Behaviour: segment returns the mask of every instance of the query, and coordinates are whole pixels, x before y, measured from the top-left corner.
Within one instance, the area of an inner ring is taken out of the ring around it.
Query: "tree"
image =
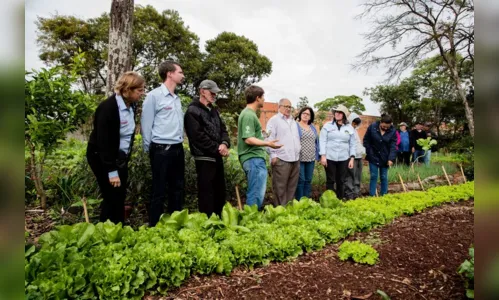
[[[38,33],[37,42],[41,48],[39,58],[50,67],[60,66],[69,72],[72,60],[80,51],[85,53],[85,63],[79,71],[79,77],[78,82],[86,92],[99,93],[103,93],[106,83],[106,77],[105,66],[107,57],[107,53],[109,34],[109,19],[105,13],[103,16],[94,19],[82,20],[72,16],[61,16],[57,15],[51,18],[46,18],[38,17],[37,24]]]
[[[304,107],[308,106],[308,98],[305,96],[301,97],[299,97],[300,100],[297,105],[297,110],[299,110]]]
[[[369,95],[371,100],[375,103],[380,103],[380,112],[390,114],[395,122],[413,122],[422,119],[419,99],[418,89],[414,81],[410,79],[402,80],[399,85],[379,85],[373,88],[366,89],[364,92],[365,95]]]
[[[322,101],[315,104],[314,107],[321,111],[328,111],[332,108],[337,106],[341,104],[346,106],[350,111],[350,112],[354,112],[360,115],[365,111],[365,107],[362,102],[362,98],[355,95],[347,96],[343,96],[339,95],[341,96],[336,96],[332,98],[328,98]]]
[[[204,77],[200,78],[196,85],[202,80],[207,78],[215,81],[222,91],[219,95],[220,100],[220,105],[231,111],[239,111],[245,104],[243,94],[246,87],[260,81],[264,76],[268,76],[272,70],[272,62],[265,56],[259,53],[257,44],[243,36],[239,36],[234,33],[228,32],[223,32],[213,39],[206,42],[206,57],[203,62],[203,71]]]
[[[185,91],[191,94],[193,90],[193,83],[201,74],[202,55],[199,49],[199,38],[185,25],[177,12],[173,10],[166,10],[161,13],[151,6],[144,6],[137,5],[134,10],[132,38],[133,36],[131,70],[139,72],[146,80],[146,88],[150,89],[157,86],[160,80],[157,71],[157,67],[161,61],[168,59],[174,59],[182,64],[186,78],[185,84],[178,89],[181,91]],[[108,53],[110,17],[106,12],[101,17],[85,20],[70,16],[61,16],[57,15],[51,18],[43,18],[39,17],[37,22],[38,34],[37,42],[41,47],[40,59],[50,66],[62,66],[68,71],[71,60],[80,50],[86,53],[86,59],[78,81],[87,93],[104,94],[107,74],[106,61]]]
[[[452,81],[449,77],[442,59],[439,55],[435,56],[418,62],[411,76],[417,86],[418,91],[421,97],[421,101],[420,106],[421,110],[426,116],[425,120],[430,121],[434,124],[441,124],[441,122],[455,122],[461,119],[464,112],[462,104],[457,97],[457,94]],[[439,125],[436,130],[439,131]]]
[[[108,72],[107,77],[106,91],[108,95],[113,94],[115,83],[121,74],[127,71],[131,70],[132,48],[133,17],[134,5],[134,0],[113,0],[111,6],[109,33],[109,44],[107,68]]]
[[[89,117],[94,110],[96,102],[91,96],[81,91],[74,90],[73,85],[75,83],[82,64],[83,54],[76,56],[71,64],[71,70],[68,74],[61,66],[25,74],[31,78],[25,79],[25,144],[28,148],[30,153],[30,175],[35,184],[36,191],[41,200],[42,209],[46,209],[46,196],[43,184],[43,166],[45,157],[65,138],[67,133],[77,130]]]
[[[353,65],[355,69],[368,69],[381,63],[388,67],[387,73],[390,78],[399,77],[402,72],[412,66],[419,60],[435,53],[440,55],[463,105],[471,135],[474,136],[474,123],[473,112],[466,98],[466,93],[459,75],[461,67],[466,60],[474,61],[474,0],[367,0],[363,5],[365,9],[360,18],[371,18],[373,25],[363,37],[368,41],[365,50],[358,55],[359,61]],[[386,47],[390,47],[396,53],[392,54],[377,54]],[[461,54],[463,59],[458,59]]]

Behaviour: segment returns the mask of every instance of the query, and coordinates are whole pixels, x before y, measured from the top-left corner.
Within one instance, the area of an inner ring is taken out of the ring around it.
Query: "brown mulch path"
[[[401,217],[389,225],[350,237],[349,240],[361,240],[371,244],[379,252],[380,260],[375,266],[358,265],[350,261],[342,262],[337,257],[338,244],[326,246],[323,250],[306,254],[292,262],[284,263],[272,263],[268,266],[248,270],[243,268],[238,268],[229,276],[216,275],[191,277],[182,287],[171,291],[167,297],[148,296],[144,299],[328,299],[382,299],[375,291],[382,290],[393,299],[466,299],[462,278],[455,272],[459,265],[467,258],[468,250],[474,239],[474,200],[449,204],[409,217]]]

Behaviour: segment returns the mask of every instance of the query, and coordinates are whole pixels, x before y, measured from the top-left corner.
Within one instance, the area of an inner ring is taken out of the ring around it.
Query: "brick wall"
[[[278,112],[278,104],[276,103],[264,102],[264,106],[260,111],[260,122],[263,130],[265,131],[268,120]],[[359,115],[362,121],[360,127],[358,131],[360,137],[362,140],[367,129],[367,127],[376,121],[378,117],[374,116],[366,115]],[[324,124],[332,121],[333,116],[331,112],[327,112],[326,121],[325,119]],[[315,124],[317,129],[319,129],[318,124]]]

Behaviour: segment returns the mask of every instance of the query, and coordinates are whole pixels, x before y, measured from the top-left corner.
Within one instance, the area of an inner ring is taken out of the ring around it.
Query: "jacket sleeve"
[[[355,159],[356,155],[356,148],[357,140],[355,134],[355,129],[352,128],[353,130],[352,134],[350,134],[349,145],[349,156],[352,157],[352,155]]]
[[[155,115],[155,99],[152,94],[148,94],[145,99],[143,103],[141,119],[141,131],[143,142],[143,147],[145,152],[149,152],[149,147],[152,140],[152,129],[154,121]]]
[[[226,144],[227,148],[230,148],[230,140],[226,125],[225,124],[223,120],[220,116],[221,115],[217,113],[220,120],[220,126],[222,141],[223,144]]]
[[[268,140],[271,141],[276,139],[277,134],[277,130],[275,124],[276,118],[272,117],[267,124],[266,131],[268,135]],[[271,159],[277,157],[277,153],[278,149],[274,149],[269,147],[267,147],[267,152],[268,150]]]
[[[390,141],[390,147],[388,159],[390,161],[395,162],[395,161],[397,154],[397,141],[398,139],[397,134],[393,134]]]
[[[325,127],[326,126],[323,126],[320,132],[319,139],[319,155],[326,155],[327,134],[327,131]]]
[[[184,121],[184,126],[190,143],[200,150],[204,152],[211,153],[217,155],[218,151],[219,144],[208,137],[208,135],[204,134],[203,129],[196,115],[191,110],[187,110],[185,114]]]
[[[411,131],[409,132],[410,146],[411,149],[410,149],[412,152],[412,148],[415,147],[416,144],[415,139],[415,134],[414,134],[415,132],[414,131]]]
[[[365,136],[364,134],[363,144],[366,150],[366,158],[365,158],[368,162],[370,159],[372,146],[371,145],[371,126],[369,126],[366,131]]]
[[[107,107],[101,104],[96,111],[95,116],[95,125],[97,129],[96,141],[99,151],[99,156],[103,165],[108,173],[119,170],[116,164],[117,154],[117,149],[112,149],[110,144],[112,131],[111,129],[113,128],[112,123],[111,112],[107,110]]]

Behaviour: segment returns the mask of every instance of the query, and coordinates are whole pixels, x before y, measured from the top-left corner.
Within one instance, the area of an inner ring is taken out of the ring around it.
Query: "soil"
[[[306,254],[291,262],[283,263],[275,263],[250,270],[241,267],[234,270],[230,276],[217,275],[203,276],[193,276],[179,288],[171,291],[168,296],[144,296],[146,300],[183,299],[382,299],[376,290],[381,290],[393,299],[466,299],[463,281],[456,271],[459,266],[468,256],[468,250],[474,239],[474,200],[449,204],[408,217],[401,217],[389,225],[350,237],[349,240],[359,240],[371,244],[379,253],[380,261],[374,266],[359,265],[351,261],[340,261],[337,256],[337,250],[340,243],[327,246],[323,250]]]

